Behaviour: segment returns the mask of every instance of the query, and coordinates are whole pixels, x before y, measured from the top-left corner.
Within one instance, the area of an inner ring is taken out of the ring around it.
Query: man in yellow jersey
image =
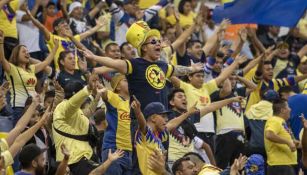
[[[121,74],[116,74],[111,80],[111,85],[114,91],[106,90],[103,94],[103,99],[105,103],[107,111],[106,112],[106,118],[108,125],[104,133],[102,157],[102,161],[104,161],[108,158],[109,148],[113,152],[119,149],[124,150],[124,156],[120,158],[113,163],[111,165],[105,173],[107,175],[121,175],[132,174],[132,141],[130,123],[131,123],[130,114],[129,98],[128,84],[125,76]]]
[[[204,83],[204,71],[200,71],[195,73],[189,74],[188,79],[189,77],[189,83],[184,82],[177,78],[173,76],[171,80],[174,86],[174,87],[183,89],[186,95],[188,108],[197,102],[197,106],[198,108],[206,106],[210,104],[211,100],[210,95],[218,90],[218,86],[222,84],[232,73],[236,68],[246,60],[246,56],[238,56],[232,64],[226,68],[224,70],[218,77],[208,82]],[[215,132],[213,114],[209,113],[202,117],[202,115],[199,123],[194,123],[199,133],[198,137],[199,137],[211,146],[211,149],[214,150],[214,144],[213,137]]]
[[[261,94],[263,94],[266,90],[271,89],[277,91],[282,87],[287,86],[293,86],[301,81],[306,79],[307,78],[307,74],[305,74],[298,76],[290,77],[279,79],[273,79],[273,74],[274,76],[272,63],[269,61],[265,61],[264,58],[263,58],[258,65],[256,72],[252,79],[252,80],[257,86],[257,88],[249,95],[247,100],[246,111],[248,111],[252,105],[258,103],[261,99]]]
[[[268,166],[267,169],[268,175],[294,175],[296,174],[294,170],[293,166],[297,164],[297,158],[296,145],[293,138],[291,134],[291,130],[287,124],[287,120],[289,119],[291,110],[288,105],[287,101],[282,100],[278,100],[273,103],[273,116],[268,119],[266,123],[264,132],[265,134],[264,140]]]

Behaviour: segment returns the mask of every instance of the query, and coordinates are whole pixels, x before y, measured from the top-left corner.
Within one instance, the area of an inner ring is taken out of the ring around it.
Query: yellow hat
[[[116,74],[111,80],[111,86],[113,90],[114,92],[116,88],[121,80],[125,79],[125,75],[121,74]]]
[[[154,36],[158,37],[160,40],[161,36],[160,33],[158,30],[154,29],[150,29],[150,28],[146,22],[142,21],[138,21],[138,22],[133,23],[128,30],[126,34],[126,39],[133,47],[137,48],[138,54],[140,57],[141,55],[141,46],[142,46],[148,37]]]
[[[300,63],[303,63],[307,61],[307,56],[304,56],[300,61]]]

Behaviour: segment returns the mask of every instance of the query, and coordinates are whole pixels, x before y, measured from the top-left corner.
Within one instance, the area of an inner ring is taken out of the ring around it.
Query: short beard
[[[45,168],[46,167],[37,167],[35,170],[35,175],[46,175]]]

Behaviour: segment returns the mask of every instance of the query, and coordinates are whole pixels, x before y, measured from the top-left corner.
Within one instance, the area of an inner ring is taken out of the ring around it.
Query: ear
[[[169,101],[169,104],[172,106],[174,106],[174,100],[173,99]]]
[[[66,58],[60,60],[60,64],[64,65],[64,59]]]
[[[34,160],[32,160],[31,164],[33,165],[31,166],[35,168],[38,167],[38,165],[36,161]]]

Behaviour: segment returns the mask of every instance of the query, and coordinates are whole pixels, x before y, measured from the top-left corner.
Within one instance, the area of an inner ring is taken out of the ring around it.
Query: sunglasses
[[[161,44],[161,40],[158,40],[154,39],[149,42],[142,44],[145,45],[149,44],[156,45],[157,43]]]

